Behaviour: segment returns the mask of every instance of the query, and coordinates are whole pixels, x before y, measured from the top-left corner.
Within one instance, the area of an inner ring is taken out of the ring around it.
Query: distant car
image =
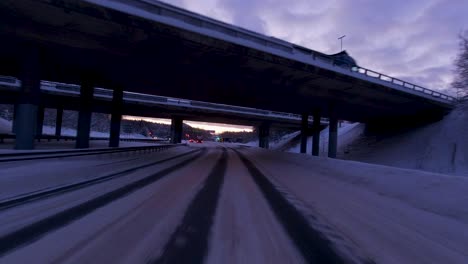
[[[194,143],[194,140],[193,139],[189,139],[189,143]]]
[[[197,138],[196,143],[203,143],[202,139],[198,139]]]

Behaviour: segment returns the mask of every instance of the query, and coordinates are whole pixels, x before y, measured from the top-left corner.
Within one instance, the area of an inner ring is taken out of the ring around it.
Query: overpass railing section
[[[245,43],[245,41],[268,48],[272,48],[282,52],[294,55],[305,55],[310,59],[347,69],[353,72],[376,78],[401,87],[440,99],[447,101],[447,103],[454,103],[458,100],[454,97],[429,89],[383,74],[361,67],[348,67],[344,65],[337,65],[337,60],[331,56],[279,39],[263,35],[243,28],[232,25],[168,4],[155,0],[132,0],[125,3],[136,8],[144,10],[158,16],[177,21],[176,23],[169,23],[174,26],[181,27],[181,22],[187,25],[193,29],[196,28],[213,31],[224,35],[230,38],[238,39]],[[168,23],[166,19],[163,23]]]
[[[384,81],[401,86],[405,88],[426,94],[452,102],[456,102],[457,98],[426,88],[407,82],[400,79],[396,78],[371,70],[357,66],[353,66],[351,70],[358,73]]]
[[[301,115],[289,113],[265,110],[245,107],[197,101],[184,99],[173,98],[161,96],[144,94],[129,92],[124,91],[124,100],[140,103],[158,104],[192,108],[205,109],[215,111],[222,111],[234,113],[240,113],[260,116],[280,118],[301,121]],[[71,84],[58,83],[47,81],[41,81],[41,89],[48,92],[61,94],[65,94],[69,96],[79,96],[81,87],[79,85]],[[4,76],[0,76],[0,86],[19,91],[21,83],[19,80],[13,77]],[[94,97],[110,101],[113,95],[113,90],[102,88],[94,88]],[[328,119],[322,117],[321,122],[328,122]],[[314,121],[311,116],[308,121]]]

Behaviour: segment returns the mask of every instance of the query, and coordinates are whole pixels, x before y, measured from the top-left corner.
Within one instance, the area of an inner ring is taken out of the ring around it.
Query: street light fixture
[[[338,38],[341,42],[341,51],[343,51],[343,38],[347,36],[345,35],[342,36]]]

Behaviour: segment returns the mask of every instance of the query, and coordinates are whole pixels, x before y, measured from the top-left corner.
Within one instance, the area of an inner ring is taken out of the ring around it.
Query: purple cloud
[[[453,78],[453,62],[458,50],[458,34],[462,31],[468,29],[468,1],[438,0],[403,0],[383,1],[361,0],[333,0],[329,1],[295,0],[286,1],[280,0],[209,0],[203,1],[181,0],[165,0],[165,2],[261,33],[290,41],[321,52],[330,53],[338,52],[340,48],[338,37],[345,34],[344,47],[357,61],[359,65],[433,89],[444,90],[448,88]]]

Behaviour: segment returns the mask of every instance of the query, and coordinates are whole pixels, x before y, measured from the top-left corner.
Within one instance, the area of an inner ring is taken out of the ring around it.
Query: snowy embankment
[[[0,118],[0,133],[4,134],[9,133],[11,133],[11,125],[12,127],[11,121],[6,120],[2,118]]]
[[[346,153],[342,153],[339,157],[345,159],[412,169],[422,170],[453,175],[464,176],[468,176],[468,103],[460,105],[442,120],[411,131],[390,137],[379,138],[379,135],[370,135],[364,136],[362,133],[354,138],[354,141],[346,145]]]
[[[357,123],[351,124],[344,123],[338,130],[338,158],[410,169],[414,169],[446,174],[462,176],[468,176],[468,102],[460,105],[442,120],[438,122],[406,132],[391,136],[375,134],[364,134],[365,125]],[[320,156],[327,156],[328,128],[320,132]],[[299,153],[300,149],[299,143],[294,147],[290,148],[287,152]],[[309,137],[308,142],[308,154],[313,139]]]
[[[270,149],[277,150],[281,150],[296,139],[300,134],[300,130],[292,133],[283,136],[279,139],[275,141],[270,141],[269,146]],[[259,145],[259,140],[255,140],[244,144],[237,144],[240,145],[254,147],[258,147]]]
[[[2,118],[0,118],[0,133],[11,133],[12,129],[12,121],[9,121]],[[121,134],[121,138],[142,139],[149,139],[149,137],[146,137],[140,134]],[[76,129],[66,128],[62,128],[61,133],[62,136],[76,136]],[[90,134],[91,137],[96,137],[109,138],[109,132],[105,132],[91,131]],[[43,126],[43,134],[46,135],[55,135],[55,127],[51,126]]]
[[[356,123],[342,123],[338,129],[338,154],[343,153],[347,151],[347,146],[355,139],[363,133],[365,127],[364,124]],[[328,152],[328,135],[329,131],[328,127],[321,131],[320,136],[320,156],[327,156]],[[286,152],[300,153],[300,140],[296,145],[286,150]],[[307,142],[307,153],[311,152],[312,141],[312,137],[308,137]]]

